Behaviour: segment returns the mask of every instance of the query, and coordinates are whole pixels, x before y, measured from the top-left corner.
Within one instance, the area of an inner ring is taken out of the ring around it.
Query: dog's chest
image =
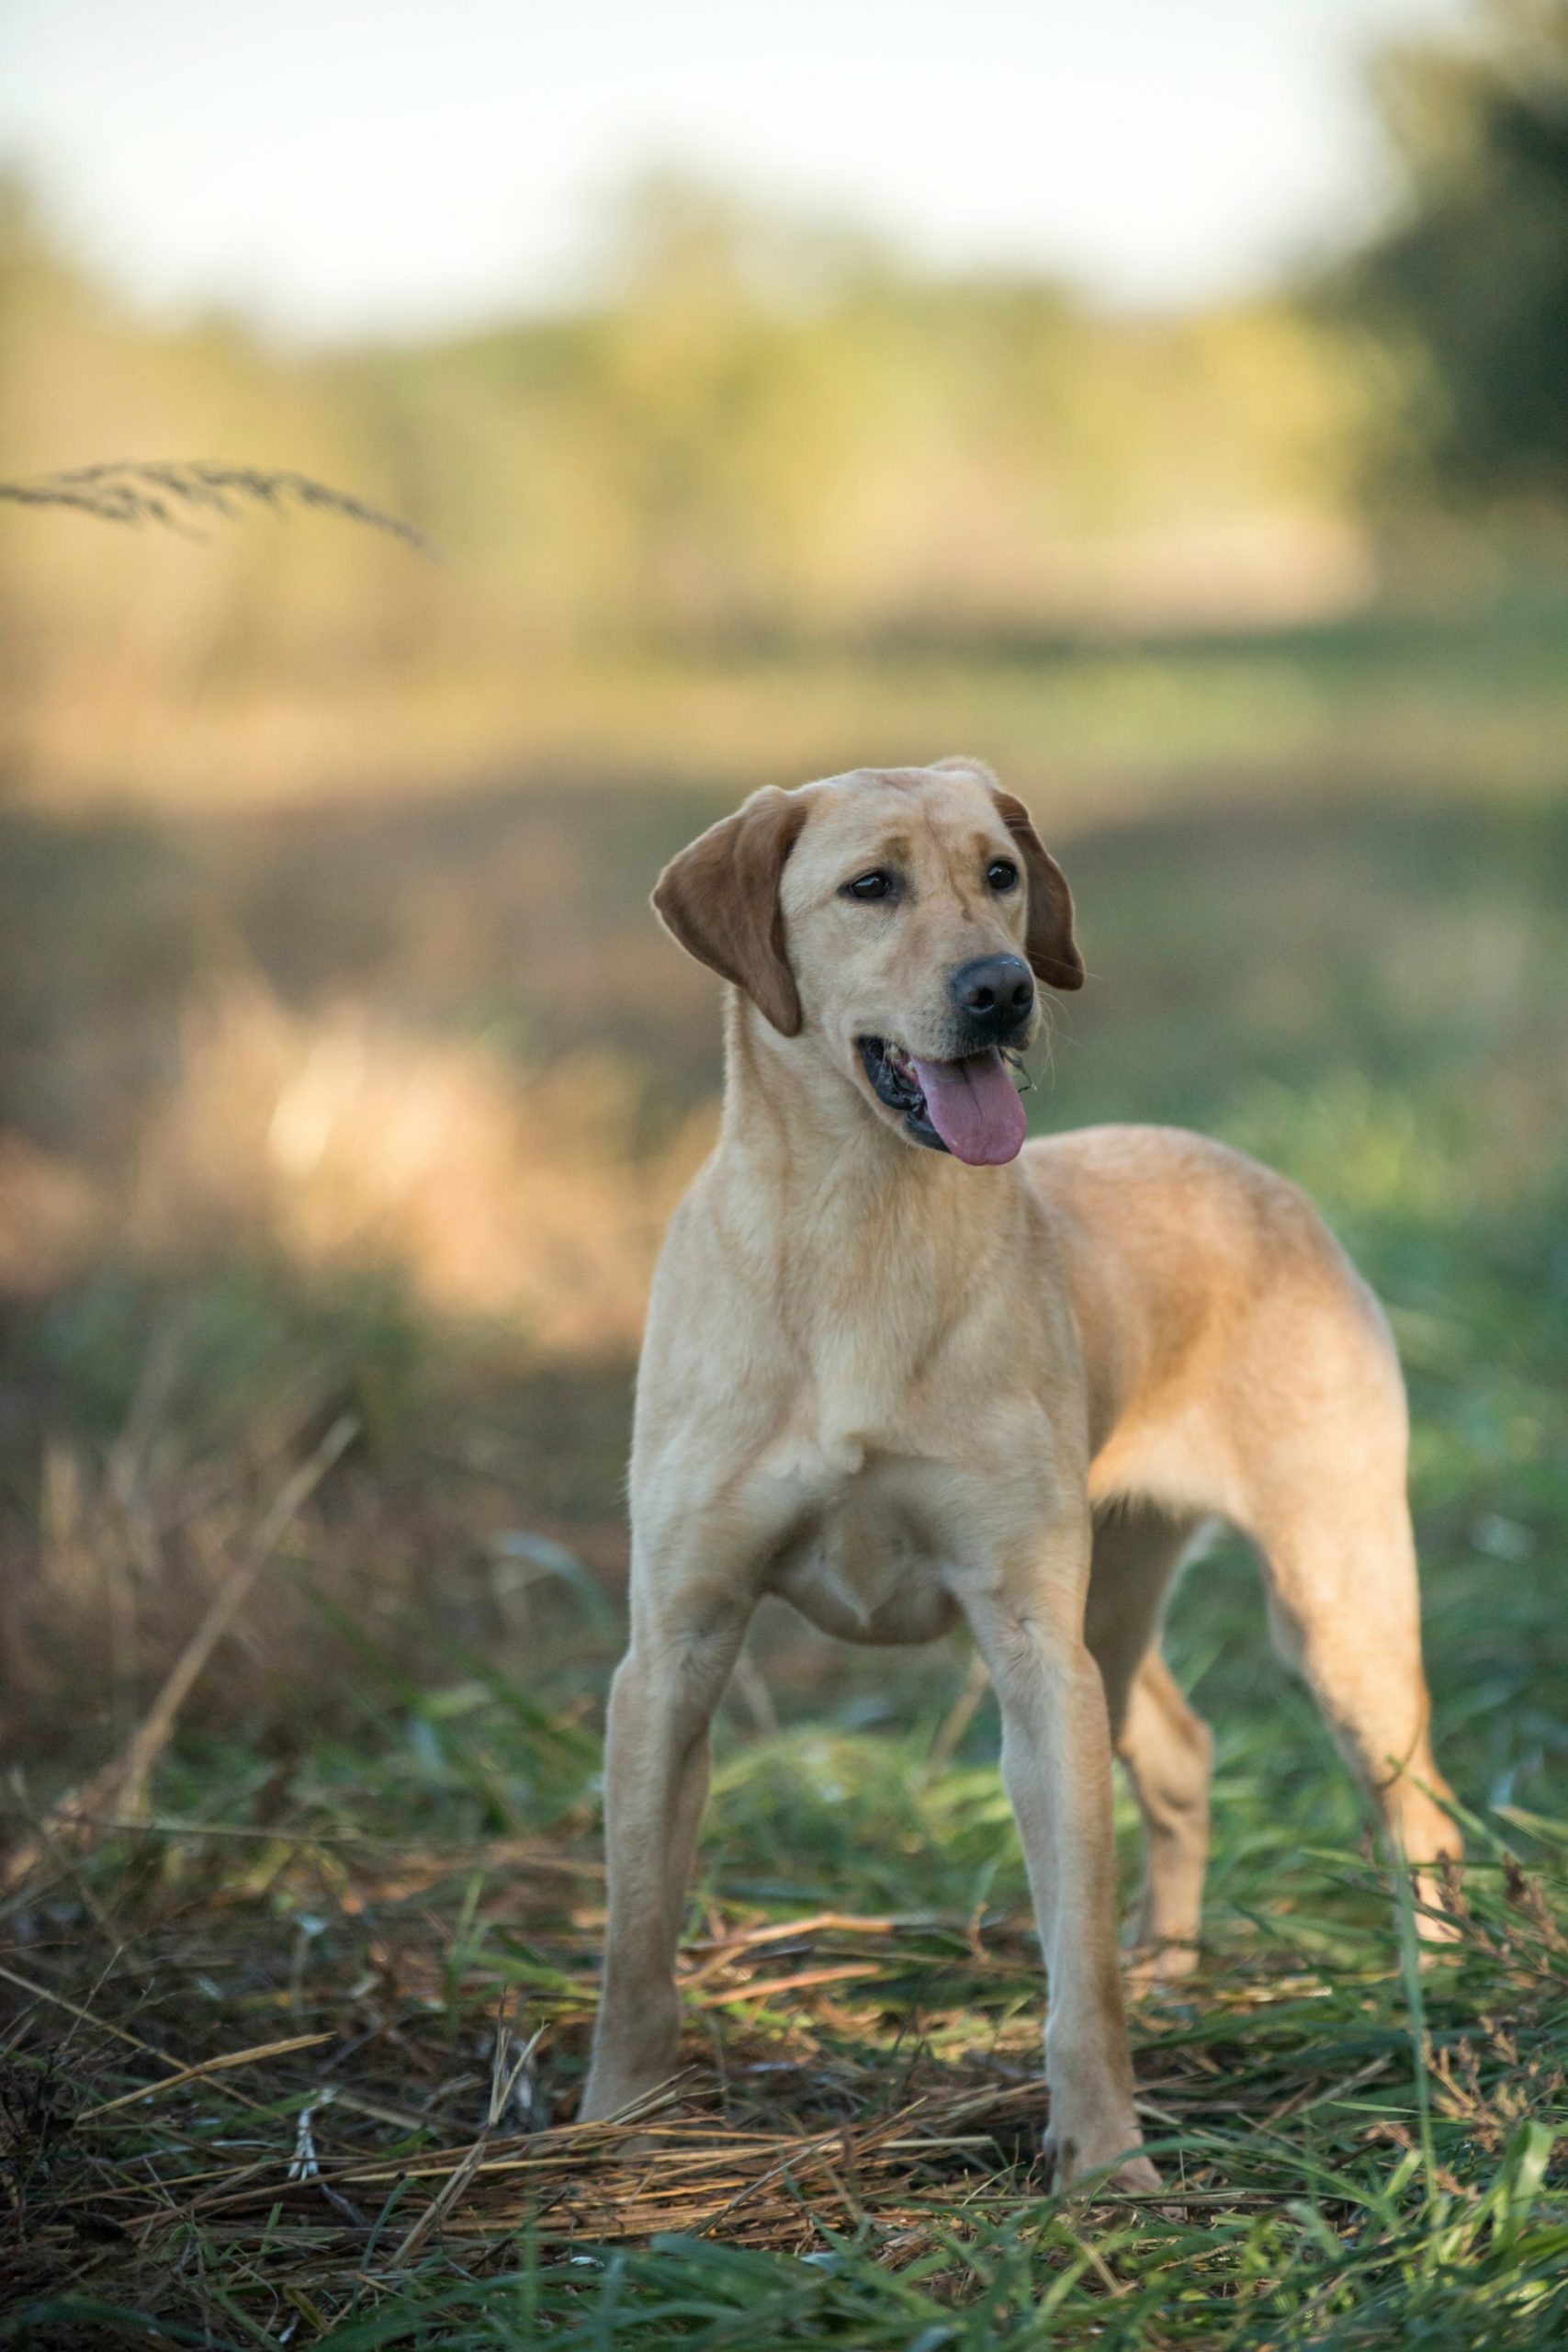
[[[812,1622],[842,1638],[888,1642],[931,1639],[952,1623],[955,1609],[947,1586],[952,1561],[946,1526],[952,1472],[911,1448],[907,1434],[891,1442],[887,1432],[853,1427],[847,1420],[784,1435],[759,1470],[781,1503],[780,1535],[767,1581]]]

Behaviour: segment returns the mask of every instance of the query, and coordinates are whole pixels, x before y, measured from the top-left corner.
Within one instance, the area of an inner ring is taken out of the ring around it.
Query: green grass
[[[680,2206],[673,2162],[571,2170],[553,2140],[530,2171],[479,2170],[400,2260],[397,2249],[486,2127],[499,2025],[543,2040],[488,2154],[525,2157],[531,2130],[569,2118],[581,2075],[600,1931],[598,1716],[617,1637],[626,1366],[540,1367],[495,1333],[430,1332],[390,1283],[315,1292],[271,1266],[105,1272],[12,1318],[1,1435],[16,1826],[123,1734],[202,1600],[201,1543],[230,1554],[330,1415],[348,1405],[367,1432],[299,1519],[240,1640],[213,1663],[157,1773],[152,1824],[44,1860],[0,1903],[0,2345],[665,2347],[1311,2346],[1548,2346],[1568,2330],[1568,819],[1547,800],[1490,808],[1367,802],[1209,810],[1087,835],[1069,854],[1094,984],[1060,1016],[1041,1124],[1132,1114],[1184,1119],[1251,1147],[1310,1184],[1389,1303],[1408,1369],[1436,1748],[1466,1811],[1465,1926],[1454,1955],[1424,1973],[1359,1804],[1303,1692],[1271,1656],[1252,1564],[1231,1544],[1194,1569],[1174,1608],[1171,1658],[1217,1736],[1214,1850],[1201,1973],[1134,2012],[1139,2085],[1171,2197],[1137,2207],[1059,2202],[1038,2177],[1040,1973],[987,1704],[940,1770],[931,1757],[967,1665],[949,1645],[912,1660],[856,1657],[769,1622],[755,1649],[777,1722],[751,1685],[727,1705],[697,1897],[683,2114],[700,2195]],[[109,1571],[152,1535],[165,1567],[164,1616],[116,1629],[71,1616],[67,1533]],[[295,994],[343,984],[330,912],[282,919],[257,884],[252,945],[287,961]],[[711,1038],[673,991],[638,1004],[639,1038],[677,1098],[711,1080]],[[618,937],[655,835],[688,821],[689,797],[595,837]],[[512,979],[500,947],[487,978],[425,960],[424,1017],[489,1019]],[[432,851],[441,895],[494,858],[510,820],[491,807]],[[148,1333],[172,1316],[185,1352],[129,1484],[126,1426],[148,1419]],[[541,969],[526,978],[530,1034],[570,1051],[573,1014]],[[141,2097],[182,2066],[313,2034],[323,2039]],[[586,1582],[508,1543],[519,1532],[563,1541],[596,1571]],[[43,1438],[76,1464],[76,1520],[37,1470]]]
[[[1168,2208],[1078,2208],[1044,2196],[1032,2171],[1040,1984],[1014,1841],[985,1724],[948,1770],[928,1769],[941,1691],[897,1729],[858,1730],[828,1709],[763,1742],[727,1727],[694,1930],[701,1937],[835,1912],[897,1928],[817,1927],[736,1956],[690,2007],[694,2126],[861,2136],[911,2098],[980,2098],[962,2159],[940,2146],[857,2178],[852,2153],[735,2211],[712,2236],[564,2216],[548,2185],[485,2178],[408,2265],[389,2258],[435,2182],[360,2188],[351,2170],[374,2156],[407,2171],[481,2128],[496,2017],[545,2035],[532,2120],[570,2101],[581,2070],[594,1941],[594,1739],[478,1664],[420,1690],[367,1649],[350,1732],[314,1743],[281,1777],[229,1743],[192,1743],[166,1767],[154,1827],[106,1844],[11,1916],[6,1966],[91,2018],[20,1997],[6,2082],[16,2288],[0,2341],[52,2346],[104,2341],[278,2342],[355,2345],[797,2346],[1553,2344],[1568,2313],[1568,2211],[1550,2162],[1568,2065],[1567,1819],[1546,1820],[1540,1736],[1561,1725],[1562,1618],[1545,1593],[1499,1617],[1488,1572],[1459,1550],[1434,1562],[1433,1666],[1445,1763],[1467,1791],[1502,1771],[1506,1795],[1473,1817],[1460,1951],[1424,1976],[1409,1967],[1400,1909],[1311,1712],[1262,1656],[1239,1561],[1198,1572],[1179,1612],[1176,1656],[1219,1726],[1216,1860],[1202,1974],[1134,2013],[1145,2116],[1178,2200]],[[94,2118],[89,2109],[161,2078],[123,2033],[187,2062],[314,2031],[323,2042]],[[761,1980],[848,1965],[862,1972],[829,1986],[704,2006]],[[306,2111],[328,2188],[288,2181]],[[585,1874],[540,1877],[516,1840]]]

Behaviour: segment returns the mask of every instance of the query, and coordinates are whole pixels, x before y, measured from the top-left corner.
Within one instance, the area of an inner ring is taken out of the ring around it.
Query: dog
[[[1460,1849],[1429,1745],[1401,1374],[1383,1314],[1301,1192],[1235,1151],[1176,1129],[1116,1125],[1029,1142],[1010,1062],[1036,1038],[1045,989],[1076,990],[1084,979],[1068,885],[1022,806],[981,763],[959,758],[759,791],[670,863],[653,905],[679,944],[727,981],[725,1097],[718,1143],[672,1217],[651,1290],[632,1446],[630,1644],[612,1685],[605,1755],[608,1937],[583,2118],[620,2113],[674,2072],[681,2019],[673,1970],[707,1788],[708,1728],[758,1600],[775,1593],[830,1634],[874,1645],[930,1641],[966,1620],[1000,1702],[1003,1772],[1021,1835],[1046,1968],[1047,2156],[1059,2188],[1093,2175],[1125,2191],[1158,2188],[1136,2118],[1117,1939],[1111,1762],[1122,1758],[1142,1815],[1147,1870],[1138,1939],[1150,1969],[1174,1975],[1193,1965],[1206,1858],[1211,1740],[1160,1657],[1161,1617],[1174,1576],[1205,1529],[1223,1521],[1250,1538],[1263,1564],[1271,1630],[1433,1906],[1436,1867]]]

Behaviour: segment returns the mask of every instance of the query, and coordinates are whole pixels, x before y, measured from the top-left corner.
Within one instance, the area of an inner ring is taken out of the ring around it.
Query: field
[[[1436,1744],[1468,1830],[1452,1957],[1417,1968],[1410,1912],[1304,1694],[1271,1656],[1252,1564],[1229,1543],[1194,1568],[1174,1609],[1171,1658],[1216,1734],[1215,1846],[1201,1973],[1133,2010],[1144,2115],[1169,2193],[1138,2206],[1055,2201],[1038,2177],[1040,1975],[987,1700],[956,1644],[912,1657],[838,1652],[784,1616],[761,1621],[728,1702],[686,1961],[688,2072],[641,2131],[572,2130],[600,1935],[599,1722],[624,1608],[621,1471],[640,1291],[661,1216],[706,1135],[716,1073],[712,993],[640,911],[661,857],[735,797],[714,758],[534,770],[463,791],[243,809],[0,816],[0,1629],[11,1863],[0,1898],[0,2346],[1329,2346],[1550,2345],[1568,2327],[1568,824],[1561,669],[1552,619],[1483,640],[1398,630],[955,667],[970,743],[1020,768],[1077,889],[1092,984],[1061,1012],[1030,1103],[1038,1127],[1128,1116],[1186,1122],[1250,1148],[1309,1185],[1389,1304],[1409,1374]],[[829,745],[900,700],[886,672],[811,720]]]

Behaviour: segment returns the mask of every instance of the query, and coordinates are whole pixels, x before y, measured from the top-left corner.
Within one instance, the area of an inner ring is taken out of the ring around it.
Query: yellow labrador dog
[[[761,791],[671,862],[654,903],[680,944],[727,979],[727,1088],[719,1142],[672,1219],[655,1282],[640,1371],[632,1466],[631,1644],[612,1689],[605,1774],[610,1925],[585,2117],[614,2115],[674,2071],[680,2013],[672,1975],[706,1789],[708,1725],[760,1596],[777,1593],[832,1634],[875,1644],[927,1641],[966,1619],[999,1696],[1005,1777],[1020,1828],[1049,1978],[1045,2053],[1057,2185],[1104,2168],[1126,2188],[1158,2185],[1139,2141],[1117,1952],[1110,1758],[1122,1757],[1143,1815],[1148,1864],[1141,1939],[1167,1971],[1192,1962],[1205,1862],[1210,1740],[1160,1659],[1161,1611],[1175,1571],[1205,1523],[1223,1519],[1252,1538],[1264,1564],[1272,1625],[1403,1855],[1429,1864],[1459,1849],[1428,1745],[1400,1372],[1381,1310],[1299,1191],[1232,1150],[1171,1129],[1111,1126],[1030,1143],[1009,1059],[1036,1036],[1039,990],[1083,982],[1068,886],[1021,805],[976,762],[955,760]]]

